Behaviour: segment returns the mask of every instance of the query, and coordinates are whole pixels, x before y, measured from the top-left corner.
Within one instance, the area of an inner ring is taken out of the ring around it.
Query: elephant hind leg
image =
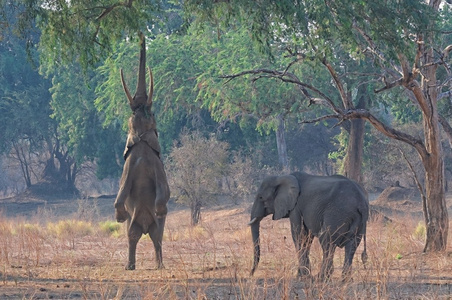
[[[343,268],[342,275],[344,280],[348,278],[350,278],[351,274],[352,264],[354,255],[361,241],[362,237],[361,235],[356,235],[345,244],[345,255]]]
[[[293,241],[297,252],[298,258],[299,263],[298,276],[302,278],[305,277],[309,277],[311,274],[311,269],[309,257],[310,250],[314,237],[310,231],[305,227],[301,220],[301,216],[291,216],[291,232]]]
[[[319,238],[323,253],[323,258],[320,271],[319,278],[323,281],[331,277],[332,274],[334,270],[334,267],[333,262],[335,250],[337,246],[336,244],[331,241],[331,238],[329,234],[323,234]]]
[[[159,269],[163,269],[164,267],[163,263],[162,250],[162,243],[164,228],[166,217],[167,216],[159,216],[156,218],[156,222],[151,225],[149,231],[149,235],[154,245],[155,253],[156,257],[157,267]]]
[[[133,270],[135,269],[136,257],[136,250],[137,244],[141,237],[143,233],[141,227],[134,223],[130,224],[130,220],[127,225],[128,225],[128,229],[127,233],[129,246],[128,251],[129,249],[129,255],[128,262],[125,267],[126,270]]]
[[[307,232],[304,234],[299,238],[300,240],[298,243],[297,250],[299,258],[299,269],[298,274],[300,277],[304,277],[312,275],[311,274],[311,268],[309,256],[310,250],[313,240],[314,236],[313,236],[309,233]]]

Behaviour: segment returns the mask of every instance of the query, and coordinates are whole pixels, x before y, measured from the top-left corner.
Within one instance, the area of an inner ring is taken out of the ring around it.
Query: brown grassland
[[[222,205],[203,209],[201,224],[191,228],[189,210],[175,207],[169,213],[165,230],[163,249],[165,269],[157,271],[152,243],[147,236],[140,241],[137,252],[137,269],[133,271],[124,271],[127,254],[127,244],[123,226],[111,221],[114,215],[112,209],[114,198],[99,200],[95,213],[90,213],[73,203],[39,209],[35,213],[10,215],[14,206],[9,206],[0,219],[0,299],[356,299],[450,299],[452,291],[452,267],[451,242],[446,253],[422,254],[424,234],[424,227],[418,223],[423,218],[419,211],[420,204],[404,205],[411,208],[403,213],[391,215],[392,222],[385,222],[381,216],[374,216],[368,223],[367,241],[368,261],[365,267],[360,258],[363,247],[361,243],[354,260],[352,281],[343,283],[340,276],[344,254],[342,249],[337,249],[335,257],[335,271],[332,279],[327,283],[302,281],[296,277],[297,262],[288,221],[272,221],[270,217],[261,222],[261,262],[254,276],[249,275],[252,262],[251,234],[248,227],[250,203]],[[321,260],[320,245],[315,240],[311,252],[311,260],[314,275],[318,272]]]

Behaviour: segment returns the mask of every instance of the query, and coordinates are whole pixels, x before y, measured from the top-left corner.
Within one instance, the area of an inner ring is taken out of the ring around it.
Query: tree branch
[[[318,123],[318,122],[330,119],[341,119],[340,115],[332,114],[331,115],[327,115],[313,119],[300,121],[300,124],[307,124]]]
[[[440,93],[437,98],[438,101],[443,99],[444,98],[448,97],[452,97],[452,90],[442,93]]]
[[[386,77],[383,77],[383,81],[385,84],[386,85],[382,88],[373,91],[376,93],[379,93],[386,90],[391,89],[397,86],[401,86],[403,82],[403,78],[401,78],[397,80],[392,82],[388,82],[386,81]]]
[[[354,109],[346,112],[342,117],[347,120],[350,119],[356,119],[358,118],[367,120],[375,128],[382,133],[388,137],[404,142],[414,147],[421,157],[426,158],[428,154],[423,142],[420,139],[397,130],[385,124],[379,120],[374,116],[367,110],[363,109]]]
[[[98,21],[105,17],[107,15],[116,8],[121,6],[129,8],[131,7],[134,0],[130,0],[123,2],[119,2],[114,4],[110,6],[104,7],[95,7],[92,9],[96,8],[100,8],[104,10],[103,11],[96,19],[96,21]]]
[[[441,125],[448,138],[450,146],[452,147],[452,127],[448,122],[442,115],[438,115],[438,118],[439,122]]]
[[[377,46],[369,34],[368,34],[354,22],[352,26],[364,39],[367,42],[368,46],[364,51],[365,52],[367,50],[376,56],[380,61],[389,63],[393,68],[399,72],[400,72],[400,69],[390,61],[388,62],[386,58],[385,59],[384,54],[379,51]]]
[[[312,103],[318,102],[318,98],[312,97],[307,90],[310,90],[320,96],[324,100],[323,103],[328,105],[327,106],[331,109],[338,114],[342,114],[342,110],[337,107],[334,103],[333,100],[326,95],[318,89],[311,85],[304,83],[299,80],[297,76],[292,73],[285,71],[284,72],[268,69],[257,69],[253,70],[248,70],[240,72],[235,74],[229,75],[225,75],[218,77],[221,78],[228,79],[225,84],[236,78],[246,75],[255,74],[263,74],[270,75],[267,77],[271,77],[279,79],[284,82],[292,83],[298,86],[305,97],[307,97],[310,101]],[[253,79],[254,81],[263,77],[259,76]]]
[[[452,44],[450,45],[448,45],[443,51],[443,57],[447,57],[450,53],[451,51],[452,53]]]
[[[339,78],[336,72],[329,62],[327,62],[326,59],[323,59],[322,62],[328,70],[333,80],[334,81],[339,92],[345,109],[352,109],[354,108],[353,104],[349,98],[342,83]]]
[[[423,212],[427,211],[426,203],[427,199],[425,192],[425,190],[422,185],[421,181],[417,175],[416,171],[415,171],[414,167],[408,159],[404,151],[400,148],[399,149],[399,150],[407,163],[409,167],[409,168],[413,174],[415,182],[421,195],[423,208]],[[425,220],[426,223],[428,221],[426,217]],[[424,217],[425,217],[425,213],[424,213]]]

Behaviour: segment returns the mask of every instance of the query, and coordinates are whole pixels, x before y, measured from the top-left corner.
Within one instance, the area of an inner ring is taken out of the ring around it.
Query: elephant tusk
[[[251,225],[255,223],[258,219],[257,217],[253,218],[248,224],[249,225]]]

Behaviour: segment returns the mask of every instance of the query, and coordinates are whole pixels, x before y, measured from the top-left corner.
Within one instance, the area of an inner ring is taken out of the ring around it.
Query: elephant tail
[[[366,233],[364,233],[363,237],[364,249],[361,255],[362,262],[365,269],[366,269],[366,265],[368,258],[368,257],[366,249]]]
[[[361,257],[363,263],[365,268],[365,266],[368,258],[366,247],[366,235],[368,214],[364,211],[363,211],[359,209],[358,210],[360,217],[356,217],[353,221],[346,236],[342,239],[342,243],[338,245],[341,247],[348,241],[351,240],[355,240],[355,242],[358,237],[358,241],[360,241],[362,236],[364,246],[363,244],[364,248]]]
[[[362,218],[362,229],[361,234],[363,235],[363,239],[364,247],[363,251],[361,255],[362,262],[364,266],[365,269],[366,267],[366,263],[368,259],[368,257],[366,249],[366,244],[367,226],[367,222],[369,213],[368,212],[368,208],[367,211],[361,212],[363,211],[359,210],[360,213]]]

